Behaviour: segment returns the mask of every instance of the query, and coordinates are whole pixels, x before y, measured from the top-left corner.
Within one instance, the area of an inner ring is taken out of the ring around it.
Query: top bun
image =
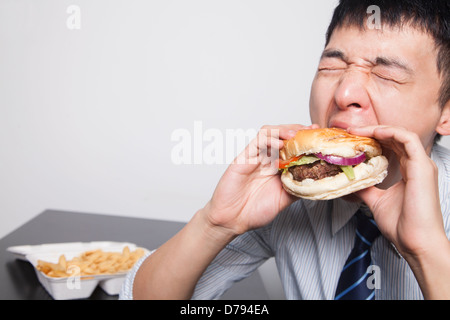
[[[307,129],[298,131],[295,137],[289,140],[284,141],[284,148],[280,152],[280,159],[287,160],[299,155],[321,153],[324,155],[334,155],[349,158],[354,157],[363,152],[370,158],[381,155],[382,151],[380,144],[375,140],[371,138],[352,135],[343,129],[333,128],[326,128],[322,129]]]

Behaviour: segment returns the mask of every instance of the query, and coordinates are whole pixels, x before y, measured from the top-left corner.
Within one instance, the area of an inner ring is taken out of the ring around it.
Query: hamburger
[[[313,200],[328,200],[344,196],[380,183],[387,175],[388,160],[382,154],[381,146],[377,141],[371,138],[352,135],[343,129],[333,128],[311,129],[300,130],[293,139],[284,141],[284,146],[279,153],[279,169],[281,173],[281,181],[284,189],[289,193],[297,197]]]

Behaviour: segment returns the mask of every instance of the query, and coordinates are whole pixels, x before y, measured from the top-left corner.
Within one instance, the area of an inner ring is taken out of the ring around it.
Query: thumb
[[[376,204],[379,199],[381,198],[385,191],[372,186],[368,188],[355,192],[355,195],[359,197],[371,210],[372,211]]]

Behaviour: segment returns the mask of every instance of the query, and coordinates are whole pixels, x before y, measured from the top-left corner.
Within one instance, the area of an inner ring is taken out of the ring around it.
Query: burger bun
[[[300,181],[293,180],[293,176],[287,169],[281,176],[281,181],[284,188],[287,192],[297,197],[313,200],[327,200],[341,197],[369,187],[381,183],[387,175],[388,161],[382,154],[382,149],[380,145],[376,140],[366,137],[353,136],[343,129],[327,128],[325,129],[309,129],[299,131],[294,138],[284,142],[284,147],[280,152],[280,159],[287,160],[296,156],[320,153],[323,155],[332,155],[349,158],[354,157],[364,152],[366,156],[367,160],[353,167],[355,178],[351,180],[342,172],[334,176],[324,178],[319,180],[307,179]]]

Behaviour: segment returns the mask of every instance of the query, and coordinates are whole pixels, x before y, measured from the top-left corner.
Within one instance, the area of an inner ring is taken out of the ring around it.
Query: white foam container
[[[17,255],[19,259],[28,260],[34,267],[38,279],[47,292],[56,300],[82,299],[90,296],[98,285],[109,295],[118,295],[127,273],[120,273],[109,275],[95,275],[59,278],[49,277],[35,268],[39,259],[53,263],[58,263],[59,258],[63,253],[68,261],[86,251],[100,249],[106,252],[121,252],[125,246],[129,246],[130,252],[138,248],[134,243],[107,242],[95,242],[83,243],[67,243],[47,244],[35,246],[19,246],[7,248],[9,251]],[[143,248],[145,253],[149,253],[147,249]]]

